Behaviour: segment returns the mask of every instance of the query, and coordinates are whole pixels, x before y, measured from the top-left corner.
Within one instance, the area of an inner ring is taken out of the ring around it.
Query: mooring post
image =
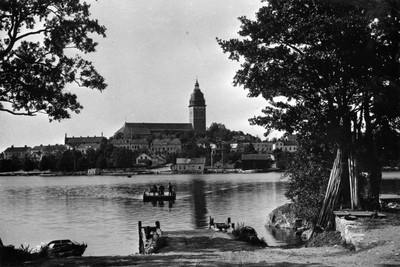
[[[142,234],[142,222],[140,221],[138,221],[138,226],[139,242],[139,254],[143,254],[144,252],[144,246]]]
[[[227,219],[227,224],[229,225],[231,222],[231,218],[229,216]]]
[[[209,220],[209,229],[211,229],[211,227],[214,223],[214,220],[210,215]]]

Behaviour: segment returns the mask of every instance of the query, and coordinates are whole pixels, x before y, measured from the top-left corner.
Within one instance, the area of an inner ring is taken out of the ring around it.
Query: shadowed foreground
[[[21,263],[21,262],[6,266],[56,267],[65,266],[92,267],[103,267],[114,266],[118,267],[139,266],[153,267],[158,266],[257,266],[330,266],[334,267],[341,266],[379,266],[383,267],[400,266],[400,224],[398,220],[390,221],[378,220],[371,224],[371,228],[367,228],[364,240],[365,248],[358,251],[350,251],[340,245],[330,245],[326,247],[279,248],[275,247],[260,248],[240,241],[233,240],[231,235],[211,230],[199,230],[167,233],[163,242],[164,247],[159,249],[158,254],[146,255],[90,257],[83,257],[52,259]]]

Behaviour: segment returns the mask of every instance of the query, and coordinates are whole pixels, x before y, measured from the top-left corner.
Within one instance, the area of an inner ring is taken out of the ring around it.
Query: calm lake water
[[[272,210],[288,201],[284,195],[286,182],[281,177],[281,173],[256,173],[251,174],[165,175],[137,175],[130,178],[123,176],[68,176],[64,177],[18,176],[0,177],[0,236],[4,243],[18,246],[22,244],[35,248],[54,239],[69,239],[89,244],[84,256],[121,255],[130,255],[138,252],[138,221],[142,221],[144,225],[154,225],[156,220],[160,221],[163,231],[178,230],[203,229],[208,227],[209,216],[214,217],[216,222],[224,222],[229,216],[234,224],[239,222],[254,227],[260,237],[264,237],[269,245],[282,245],[299,242],[291,231],[279,231],[265,227],[266,217]],[[154,184],[162,183],[166,186],[169,181],[173,184],[178,195],[175,203],[142,203],[142,192]],[[389,182],[389,190],[400,189],[399,179],[392,182],[391,177],[386,177],[385,182]]]

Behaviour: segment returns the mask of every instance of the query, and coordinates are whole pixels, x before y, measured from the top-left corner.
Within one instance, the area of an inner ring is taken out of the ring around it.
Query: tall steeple
[[[200,89],[200,87],[197,79],[196,77],[195,87],[192,94],[191,95],[189,103],[189,118],[195,132],[201,134],[205,134],[206,130],[206,106],[204,96]]]

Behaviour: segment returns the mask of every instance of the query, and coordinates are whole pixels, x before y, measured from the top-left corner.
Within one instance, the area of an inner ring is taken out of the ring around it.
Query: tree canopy
[[[355,153],[361,149],[356,145],[364,143],[365,152],[370,163],[367,171],[373,173],[371,181],[379,181],[381,143],[385,133],[398,126],[400,115],[399,65],[400,23],[400,2],[388,0],[347,1],[331,0],[271,0],[258,11],[255,20],[239,17],[242,24],[239,33],[240,38],[228,40],[216,39],[224,52],[229,54],[230,59],[241,62],[241,66],[234,78],[234,84],[242,86],[249,91],[248,97],[262,96],[269,102],[263,111],[264,115],[252,118],[251,123],[264,126],[268,130],[276,129],[291,132],[298,132],[305,138],[327,142],[343,151],[343,163],[349,162],[347,174],[354,178],[356,174],[354,161]],[[374,188],[379,192],[379,183],[375,183]]]
[[[80,87],[85,87],[102,91],[107,87],[105,80],[96,70],[91,62],[82,58],[81,54],[95,52],[97,44],[91,36],[95,34],[105,37],[106,27],[99,25],[97,20],[90,18],[89,5],[76,0],[59,1],[55,0],[2,0],[0,6],[0,110],[16,115],[34,116],[38,113],[46,113],[50,120],[58,120],[69,118],[71,112],[79,113],[83,107],[77,100],[77,96],[65,89],[68,84],[74,83]]]

